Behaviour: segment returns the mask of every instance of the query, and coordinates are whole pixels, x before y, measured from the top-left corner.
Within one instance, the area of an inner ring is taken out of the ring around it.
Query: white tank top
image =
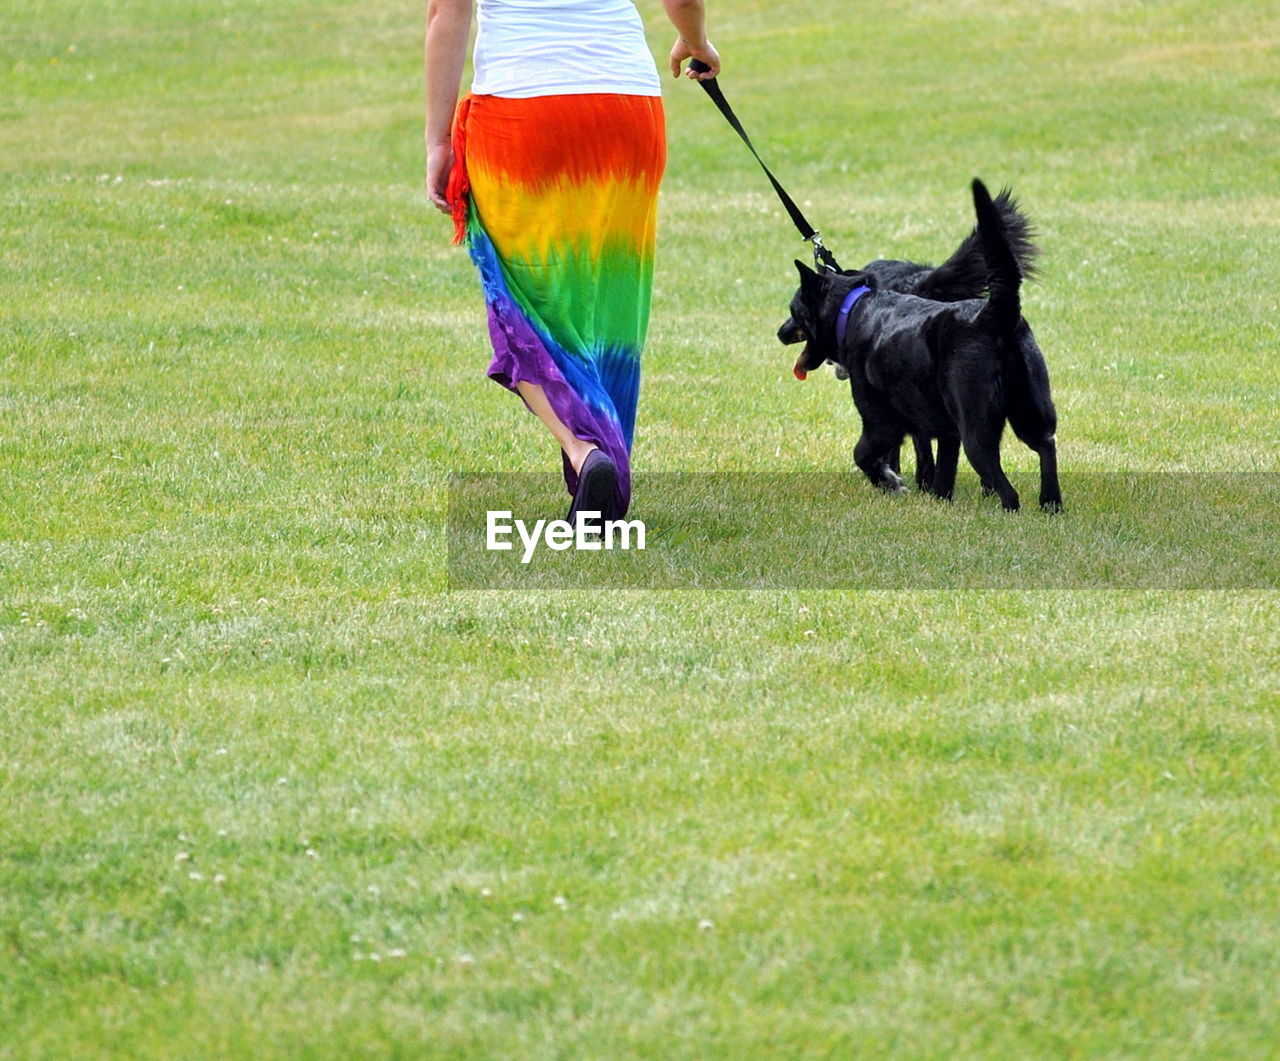
[[[478,0],[478,29],[474,52],[473,93],[520,98],[558,94],[613,93],[659,97],[661,90],[656,68],[645,37],[642,21],[632,0]]]

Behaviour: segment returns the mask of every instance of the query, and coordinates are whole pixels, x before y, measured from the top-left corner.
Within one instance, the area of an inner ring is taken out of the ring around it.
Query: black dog
[[[802,283],[791,305],[791,317],[777,333],[784,344],[806,343],[794,367],[799,379],[829,359],[846,369],[864,429],[855,449],[855,462],[875,485],[895,491],[905,488],[892,465],[907,433],[920,440],[938,439],[937,464],[924,486],[944,499],[952,496],[960,445],[988,491],[998,492],[1005,510],[1017,510],[1020,500],[1000,465],[999,443],[1006,419],[1018,437],[1041,457],[1040,506],[1053,512],[1062,508],[1056,465],[1056,420],[1044,358],[1020,310],[1021,267],[1003,217],[982,182],[973,181],[977,240],[985,270],[989,298],[947,302],[901,293],[883,285],[873,269],[850,274],[818,274],[797,261]]]
[[[880,287],[937,301],[950,302],[986,297],[988,293],[988,269],[976,225],[950,256],[939,266],[905,260],[880,259],[870,262],[857,271],[873,275]],[[1007,240],[1025,280],[1033,278],[1038,250],[1034,243],[1031,224],[1008,189],[1004,189],[993,199],[993,207],[1000,216]],[[935,468],[931,443],[928,439],[913,437],[916,461],[915,480],[921,490],[931,491]],[[842,381],[849,378],[843,367],[837,364],[833,366],[836,377]],[[890,467],[896,474],[901,470],[897,453],[890,456]]]

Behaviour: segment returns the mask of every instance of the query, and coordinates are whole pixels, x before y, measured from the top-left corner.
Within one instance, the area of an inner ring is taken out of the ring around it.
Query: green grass
[[[878,495],[851,474],[841,493],[848,524],[795,525],[776,498],[761,498],[760,521],[698,519],[699,496],[651,495],[656,523],[675,526],[672,570],[702,563],[711,585],[746,586],[735,541],[748,541],[768,589],[450,591],[445,522],[451,475],[513,473],[560,506],[555,458],[531,417],[490,381],[477,278],[421,194],[421,4],[313,0],[33,1],[0,12],[0,1057],[832,1058],[1256,1059],[1280,1057],[1277,802],[1280,611],[1266,531],[1275,514],[1280,127],[1274,119],[1280,16],[1276,3],[896,2],[855,11],[791,0],[721,2],[711,12],[728,94],[767,159],[847,266],[881,255],[939,260],[970,227],[969,178],[1012,184],[1041,229],[1043,276],[1024,301],[1053,370],[1068,513],[1000,516],[963,467],[955,506]],[[856,421],[845,390],[821,372],[799,385],[775,339],[803,249],[748,154],[694,85],[672,84],[656,297],[634,459],[657,483],[708,471],[735,485],[796,471],[796,486],[848,471]],[[861,546],[882,560],[898,589],[855,590],[839,571]],[[1237,590],[1181,590],[1170,556],[1212,572],[1243,564]],[[1006,465],[1029,501],[1035,459],[1011,441]],[[1024,565],[1048,554],[1074,574],[1060,585]],[[644,7],[660,57],[670,36],[653,4]],[[983,573],[974,590],[955,569],[956,548]],[[1147,473],[1179,490],[1114,488]]]

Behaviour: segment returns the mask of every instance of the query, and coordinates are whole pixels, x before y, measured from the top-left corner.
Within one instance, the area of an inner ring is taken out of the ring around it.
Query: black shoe
[[[589,452],[580,469],[576,492],[567,517],[568,523],[576,525],[577,512],[597,512],[602,523],[617,518],[617,469],[611,458],[601,449],[597,448]]]

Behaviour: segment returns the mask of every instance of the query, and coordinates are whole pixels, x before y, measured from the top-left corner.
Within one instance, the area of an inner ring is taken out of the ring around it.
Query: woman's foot
[[[577,468],[578,480],[574,498],[567,517],[568,522],[574,523],[578,512],[598,512],[602,522],[619,518],[617,498],[617,469],[611,458],[600,448],[592,446]]]

